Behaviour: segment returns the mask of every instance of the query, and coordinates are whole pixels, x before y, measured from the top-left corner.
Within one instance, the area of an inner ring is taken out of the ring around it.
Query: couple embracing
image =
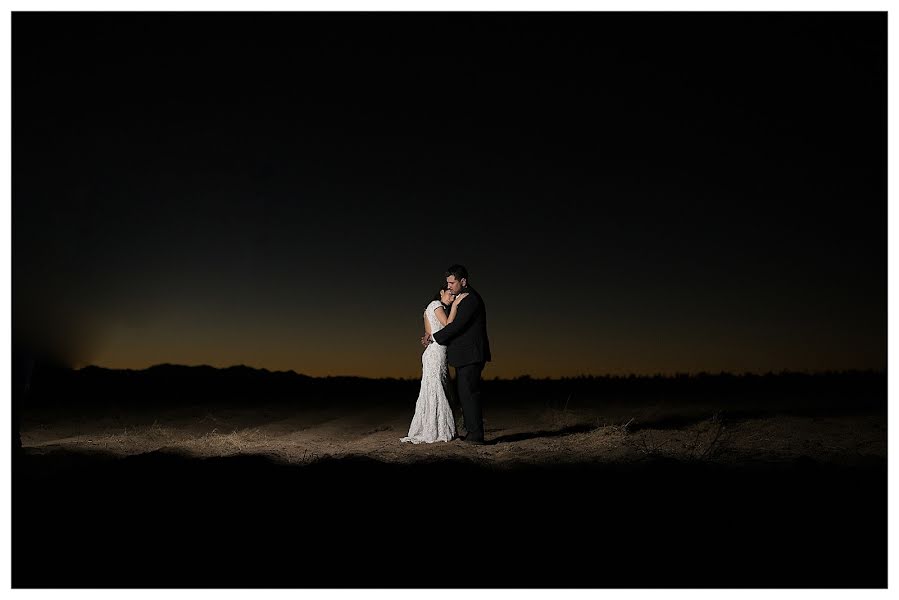
[[[481,374],[486,362],[491,359],[486,326],[486,310],[482,297],[470,286],[466,267],[452,264],[445,273],[445,282],[424,311],[425,335],[420,339],[423,345],[421,386],[409,432],[401,441],[415,443],[428,443],[453,440],[456,436],[455,420],[448,399],[448,364],[455,367],[457,388],[467,435],[459,438],[468,443],[484,445],[484,435],[480,393]]]

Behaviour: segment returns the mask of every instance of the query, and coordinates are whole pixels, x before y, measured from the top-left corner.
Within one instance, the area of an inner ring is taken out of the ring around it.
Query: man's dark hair
[[[468,273],[466,268],[463,265],[455,264],[447,268],[445,273],[445,277],[454,276],[458,280],[464,279],[468,280]]]

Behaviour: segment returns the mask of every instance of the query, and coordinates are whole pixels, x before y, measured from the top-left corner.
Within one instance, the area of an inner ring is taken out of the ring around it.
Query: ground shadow
[[[584,424],[568,426],[558,430],[543,430],[531,432],[525,432],[501,436],[494,438],[485,440],[485,444],[494,445],[540,438],[550,438],[559,437],[588,432],[596,429],[596,425]]]

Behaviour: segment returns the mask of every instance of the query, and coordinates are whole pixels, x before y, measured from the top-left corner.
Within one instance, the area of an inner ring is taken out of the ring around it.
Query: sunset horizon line
[[[849,368],[812,370],[806,369],[754,370],[731,371],[725,370],[701,370],[689,371],[685,370],[648,372],[604,373],[584,373],[569,375],[539,376],[527,373],[510,376],[502,376],[484,377],[485,381],[545,380],[594,379],[613,378],[617,379],[638,378],[668,378],[714,376],[770,376],[799,375],[812,376],[850,374],[870,374],[887,375],[887,368]],[[257,367],[241,363],[224,366],[216,366],[206,363],[192,364],[163,362],[140,368],[126,367],[110,367],[97,364],[90,364],[78,367],[61,367],[76,371],[94,369],[118,371],[138,372],[167,367],[174,368],[226,370],[241,369],[277,374],[287,374],[314,379],[340,379],[393,380],[416,381],[420,380],[420,375],[399,376],[393,375],[375,376],[352,374],[335,374],[313,375],[292,369],[272,369],[265,367]]]

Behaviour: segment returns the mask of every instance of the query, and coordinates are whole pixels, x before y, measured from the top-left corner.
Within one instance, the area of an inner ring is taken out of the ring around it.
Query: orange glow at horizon
[[[745,334],[740,338],[684,337],[661,339],[637,339],[632,337],[608,335],[600,342],[588,337],[566,339],[560,335],[544,335],[541,346],[524,344],[523,332],[492,326],[491,343],[494,359],[484,370],[484,378],[511,378],[526,375],[538,378],[589,375],[642,375],[709,372],[756,373],[791,371],[819,372],[829,370],[866,369],[885,370],[885,354],[826,351],[815,337],[799,338],[773,348],[766,336]],[[218,368],[240,365],[277,371],[292,371],[311,376],[342,376],[420,378],[420,348],[416,336],[418,332],[408,326],[404,337],[371,335],[372,343],[367,346],[348,336],[308,332],[303,336],[244,331],[234,330],[190,336],[183,330],[159,328],[135,336],[133,331],[107,335],[101,347],[77,367],[92,365],[117,369],[143,369],[158,364],[208,365]],[[847,340],[847,348],[860,347],[858,341]]]

